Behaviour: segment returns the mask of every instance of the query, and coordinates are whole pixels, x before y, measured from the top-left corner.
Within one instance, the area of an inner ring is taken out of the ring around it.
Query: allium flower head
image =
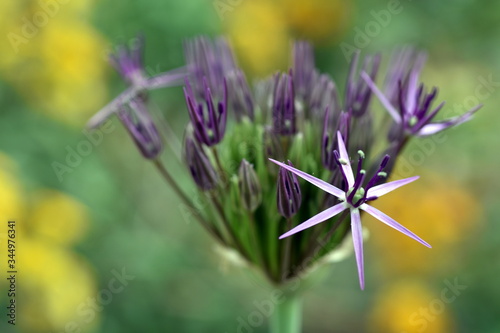
[[[374,83],[379,72],[380,56],[366,56],[359,67],[360,54],[355,52],[345,83],[345,98],[341,100],[334,80],[316,67],[311,45],[304,41],[294,44],[293,62],[289,71],[262,79],[251,89],[226,40],[201,37],[185,43],[186,73],[170,72],[164,75],[163,86],[185,79],[184,95],[189,118],[183,148],[185,171],[192,177],[191,192],[187,192],[187,184],[177,184],[177,178],[171,175],[159,155],[163,151],[159,134],[147,111],[145,92],[155,86],[145,74],[142,65],[142,40],[129,50],[121,49],[114,62],[130,87],[91,121],[95,125],[118,109],[120,118],[145,157],[151,160],[178,196],[185,210],[205,228],[223,248],[240,257],[240,261],[260,270],[270,282],[280,286],[308,272],[312,264],[321,264],[344,243],[345,237],[352,237],[359,272],[360,286],[364,288],[363,247],[361,213],[366,212],[391,227],[429,247],[426,242],[385,214],[370,205],[371,201],[419,178],[414,177],[388,182],[393,163],[413,135],[428,135],[468,119],[476,108],[462,116],[440,124],[431,122],[440,107],[431,108],[437,89],[429,93],[417,82],[424,62],[422,55],[411,48],[395,55],[386,77],[385,96]],[[376,95],[395,120],[375,130],[374,122],[376,110],[372,108],[371,94]],[[351,157],[357,154],[359,159],[354,164]],[[380,158],[375,155],[379,151],[385,151]],[[307,181],[299,185],[298,177]],[[398,131],[405,135],[391,135]]]

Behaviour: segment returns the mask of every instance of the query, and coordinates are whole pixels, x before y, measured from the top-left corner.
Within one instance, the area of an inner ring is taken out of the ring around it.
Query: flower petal
[[[423,137],[424,136],[428,136],[439,132],[450,127],[458,125],[467,121],[471,119],[474,113],[480,109],[484,105],[480,104],[470,110],[464,114],[460,116],[455,117],[445,121],[428,124],[424,126],[418,131],[417,136]]]
[[[418,131],[416,135],[420,137],[422,137],[432,135],[442,131],[454,125],[455,124],[448,122],[450,121],[445,121],[447,122],[432,123],[424,126]]]
[[[146,85],[148,89],[155,89],[172,86],[182,85],[187,75],[187,70],[184,68],[178,68],[180,69],[175,69],[167,72],[161,73],[153,77],[147,79]]]
[[[416,112],[415,107],[417,103],[416,96],[418,96],[419,84],[419,79],[421,68],[423,66],[418,66],[418,57],[416,61],[416,66],[412,70],[409,76],[406,91],[406,100],[405,100],[407,112],[412,115]],[[423,55],[419,55],[419,59],[420,57]]]
[[[361,289],[364,290],[365,283],[364,278],[364,269],[363,246],[363,242],[362,227],[361,222],[360,213],[358,209],[351,209],[351,229],[356,259],[358,271],[360,286]]]
[[[384,213],[377,209],[373,207],[366,204],[362,204],[360,208],[379,220],[384,223],[393,228],[410,237],[424,245],[429,248],[433,248],[429,244],[409,230]]]
[[[345,164],[340,164],[342,165],[342,169],[347,179],[349,189],[350,188],[354,185],[354,178],[350,161],[345,144],[342,138],[340,131],[337,131],[338,145],[340,157],[342,159],[347,163]]]
[[[338,204],[323,211],[307,220],[279,237],[279,240],[290,236],[322,222],[329,219],[334,216],[338,214],[346,209],[345,203],[343,202]]]
[[[270,158],[269,159],[270,161],[286,169],[307,181],[325,191],[339,198],[344,198],[345,192],[330,184],[324,181],[295,168]]]
[[[121,106],[128,103],[137,96],[140,90],[132,86],[128,88],[94,115],[87,124],[87,128],[93,129],[97,127],[102,124],[105,120],[118,111]]]
[[[418,177],[420,176],[415,176],[413,177],[407,178],[394,181],[379,185],[373,187],[369,189],[367,193],[367,197],[372,197],[374,196],[379,197],[388,193],[400,187],[410,183],[420,178]]]
[[[397,124],[401,123],[401,117],[399,113],[396,109],[389,101],[385,95],[381,92],[369,76],[364,71],[361,75],[363,79],[364,79],[368,86],[377,97],[381,103],[391,116]]]

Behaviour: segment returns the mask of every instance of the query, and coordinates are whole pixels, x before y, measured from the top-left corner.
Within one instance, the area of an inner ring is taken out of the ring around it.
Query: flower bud
[[[344,110],[349,113],[354,117],[361,117],[368,111],[371,98],[372,92],[364,80],[360,77],[360,73],[367,72],[372,80],[375,80],[376,75],[377,75],[380,63],[380,55],[368,56],[365,57],[360,72],[357,71],[360,54],[358,50],[353,56],[350,66],[348,78],[346,84],[346,90]]]
[[[129,103],[129,109],[123,105],[118,113],[118,116],[131,136],[144,157],[148,159],[156,159],[163,149],[163,143],[155,125],[142,99],[136,98]]]
[[[336,170],[337,166],[333,152],[338,145],[336,133],[339,130],[345,141],[348,142],[349,134],[349,130],[351,118],[349,113],[341,111],[338,117],[332,117],[332,112],[328,106],[325,111],[324,124],[322,136],[322,144],[321,149],[323,166],[331,171]]]
[[[238,172],[240,198],[244,208],[249,211],[252,212],[259,206],[262,200],[262,193],[260,183],[257,175],[252,165],[243,159],[240,165]]]
[[[297,132],[296,123],[295,101],[293,80],[291,75],[284,73],[280,75],[276,74],[275,78],[274,97],[272,112],[273,112],[273,128],[276,134],[286,136],[293,135]]]
[[[215,188],[219,180],[218,175],[204,151],[202,146],[195,141],[189,133],[185,140],[184,149],[185,161],[188,166],[193,179],[198,187],[202,190],[206,191]]]
[[[216,103],[216,99],[212,95],[211,89],[208,85],[207,80],[204,80],[205,95],[203,101],[199,103],[196,98],[195,94],[191,87],[187,79],[184,91],[185,97],[188,108],[189,114],[196,138],[200,142],[208,146],[213,146],[219,143],[223,138],[225,133],[227,117],[227,85],[225,80],[223,80],[223,98]]]
[[[286,218],[289,218],[295,215],[300,207],[301,203],[301,192],[299,184],[296,175],[290,172],[283,168],[280,168],[278,177],[277,190],[277,205],[279,213]],[[293,164],[288,160],[288,164],[293,167]]]
[[[253,98],[244,73],[240,70],[235,70],[234,72],[227,76],[228,94],[228,102],[233,112],[236,117],[237,121],[241,121],[244,117],[248,117],[250,120],[254,120],[254,103]]]

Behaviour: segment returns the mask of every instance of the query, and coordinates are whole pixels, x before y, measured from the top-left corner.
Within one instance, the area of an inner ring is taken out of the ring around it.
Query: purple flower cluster
[[[434,134],[469,120],[481,106],[475,107],[464,114],[442,122],[434,120],[445,104],[432,105],[437,98],[437,87],[430,90],[419,80],[427,55],[412,48],[404,48],[394,53],[386,73],[381,72],[381,55],[361,57],[360,52],[355,52],[348,68],[343,97],[338,93],[337,85],[331,77],[317,69],[311,45],[303,41],[295,42],[293,49],[293,59],[290,70],[257,82],[252,89],[225,39],[194,38],[184,44],[187,66],[152,77],[146,75],[143,63],[143,38],[139,37],[133,45],[119,48],[110,60],[128,85],[126,90],[90,120],[90,126],[96,126],[112,114],[117,114],[145,158],[152,160],[194,217],[225,247],[236,250],[245,260],[260,268],[271,281],[280,284],[297,277],[305,262],[315,261],[336,248],[350,231],[356,257],[361,288],[365,286],[361,216],[364,212],[430,248],[428,243],[369,204],[383,195],[418,179],[414,177],[387,182],[396,159],[410,139]],[[184,161],[202,200],[189,197],[159,159],[163,146],[162,138],[148,109],[147,92],[152,89],[184,84],[184,96],[190,121],[186,129],[183,148]],[[373,94],[392,118],[386,126],[374,127]],[[378,76],[383,76],[384,84],[381,90],[375,82]],[[195,201],[209,204],[198,209]]]

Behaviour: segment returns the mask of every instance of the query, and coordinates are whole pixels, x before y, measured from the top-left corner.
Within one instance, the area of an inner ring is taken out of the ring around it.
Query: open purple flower
[[[364,272],[362,228],[360,214],[361,209],[391,227],[397,230],[430,248],[431,246],[419,237],[403,226],[379,210],[367,204],[367,202],[372,201],[383,195],[388,193],[419,178],[418,176],[403,179],[379,185],[375,185],[380,179],[387,175],[382,171],[388,162],[389,156],[386,156],[382,161],[377,171],[364,188],[366,172],[362,167],[364,158],[364,153],[360,151],[358,165],[356,175],[354,175],[351,166],[345,145],[340,132],[337,132],[338,147],[339,151],[334,151],[346,185],[346,189],[342,190],[324,181],[283,163],[270,159],[273,162],[290,171],[326,192],[333,195],[338,198],[341,202],[327,209],[280,236],[280,239],[290,236],[327,220],[337,215],[345,210],[349,209],[351,218],[351,228],[358,270],[361,289],[364,289]]]
[[[143,95],[145,91],[172,86],[181,85],[186,76],[186,72],[185,68],[180,68],[149,77],[146,74],[143,61],[144,39],[142,36],[138,36],[130,47],[123,45],[117,48],[116,53],[110,56],[110,61],[129,86],[126,90],[95,114],[88,122],[88,127],[93,128],[97,127],[111,115],[118,112],[123,105],[127,105],[134,99]]]
[[[434,134],[453,126],[458,125],[471,119],[474,113],[482,107],[481,104],[471,109],[462,115],[443,121],[430,123],[444,105],[444,101],[435,108],[431,107],[432,103],[437,95],[437,89],[434,87],[430,93],[426,93],[423,83],[419,85],[420,66],[415,66],[409,73],[406,85],[399,81],[398,85],[399,97],[399,102],[397,106],[393,105],[388,97],[385,96],[378,88],[371,77],[364,73],[360,74],[367,84],[394,120],[398,127],[405,135],[426,136]]]

